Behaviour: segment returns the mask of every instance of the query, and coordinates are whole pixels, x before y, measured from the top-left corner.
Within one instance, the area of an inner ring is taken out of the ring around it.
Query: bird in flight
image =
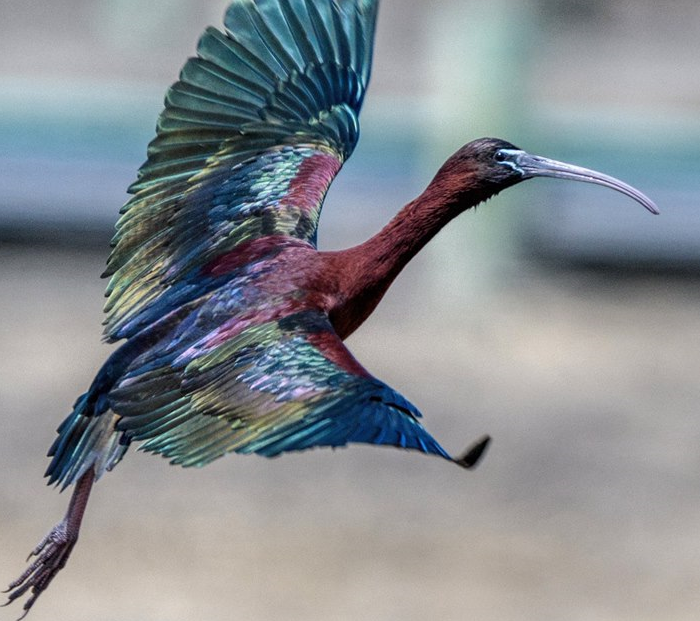
[[[49,452],[48,481],[63,488],[74,487],[66,515],[32,551],[27,569],[9,585],[8,604],[26,595],[23,617],[64,566],[75,544],[93,483],[119,463],[132,443],[183,466],[202,466],[232,451],[273,457],[288,451],[361,443],[395,446],[438,456],[468,469],[477,463],[490,439],[484,436],[459,457],[451,457],[420,423],[421,414],[415,406],[364,368],[342,342],[369,316],[401,269],[451,219],[504,189],[530,178],[543,176],[597,183],[620,191],[657,214],[655,205],[637,190],[605,174],[527,153],[502,139],[484,138],[468,143],[447,159],[423,193],[403,208],[382,230],[364,243],[346,250],[321,252],[316,247],[317,227],[325,193],[359,139],[358,117],[369,79],[378,0],[234,0],[226,11],[223,31],[209,27],[198,42],[197,55],[186,62],[177,81],[168,91],[154,138],[118,221],[106,270],[105,339],[121,345],[111,354],[63,423]]]

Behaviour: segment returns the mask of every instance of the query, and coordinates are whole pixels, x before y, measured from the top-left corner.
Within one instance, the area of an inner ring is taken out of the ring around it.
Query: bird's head
[[[615,178],[593,170],[531,154],[503,140],[492,138],[481,138],[467,144],[455,153],[446,163],[447,169],[461,177],[466,190],[472,193],[476,190],[486,198],[522,181],[536,177],[549,177],[587,182],[605,186],[625,194],[641,204],[652,213],[659,214],[656,206],[647,196],[631,186]]]

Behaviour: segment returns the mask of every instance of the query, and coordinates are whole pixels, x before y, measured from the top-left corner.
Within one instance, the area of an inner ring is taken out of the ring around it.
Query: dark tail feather
[[[115,423],[118,417],[109,410],[96,414],[94,400],[90,399],[90,391],[80,396],[75,403],[73,411],[57,428],[58,436],[49,450],[48,456],[52,458],[45,474],[49,484],[61,484],[63,489],[72,484],[90,468],[94,466],[96,480],[107,470],[111,470],[120,460],[128,448],[128,444],[120,444],[119,439],[121,434],[115,430]]]
[[[53,484],[61,480],[69,469],[74,451],[70,449],[79,443],[88,425],[89,421],[87,410],[87,403],[88,393],[84,393],[75,402],[73,411],[60,425],[57,430],[58,436],[53,443],[48,452],[48,456],[53,458],[44,475],[49,478],[48,484]]]

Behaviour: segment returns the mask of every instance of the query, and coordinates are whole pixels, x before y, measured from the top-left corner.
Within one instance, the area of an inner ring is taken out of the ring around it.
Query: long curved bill
[[[521,172],[525,178],[538,177],[549,177],[574,180],[601,185],[623,193],[638,202],[653,214],[659,215],[658,209],[653,201],[637,189],[620,180],[600,172],[539,156],[532,155],[523,151],[512,153],[512,162]]]

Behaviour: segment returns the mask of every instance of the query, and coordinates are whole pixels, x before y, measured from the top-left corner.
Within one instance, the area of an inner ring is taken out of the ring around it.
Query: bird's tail
[[[96,480],[106,471],[110,470],[120,461],[129,446],[120,442],[120,433],[115,431],[115,425],[119,417],[110,410],[100,411],[96,405],[100,402],[93,399],[90,390],[76,400],[73,411],[57,428],[58,436],[49,450],[48,454],[52,459],[45,474],[49,479],[49,484],[59,484],[64,488],[76,482],[90,467],[94,467]]]

